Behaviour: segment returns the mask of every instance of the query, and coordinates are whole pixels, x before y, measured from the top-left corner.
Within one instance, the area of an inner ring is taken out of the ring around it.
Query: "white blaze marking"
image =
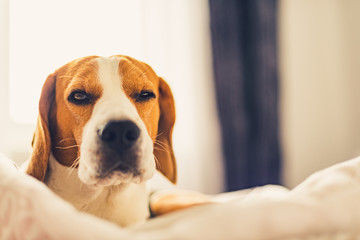
[[[137,182],[141,180],[149,179],[153,174],[155,170],[155,163],[153,157],[153,144],[145,125],[141,119],[134,104],[130,100],[127,96],[123,88],[123,81],[119,73],[119,64],[122,59],[118,57],[104,58],[100,57],[96,59],[98,66],[98,77],[103,89],[102,95],[95,105],[90,119],[84,128],[81,147],[79,171],[79,177],[84,183],[92,184],[97,182],[96,176],[96,172],[101,161],[98,156],[94,153],[100,147],[98,141],[97,130],[102,128],[110,121],[129,120],[134,122],[140,128],[140,135],[137,143],[140,157],[139,162],[140,171],[143,173],[140,179],[129,179],[130,176],[119,173],[110,179],[110,184],[114,183],[131,181]]]

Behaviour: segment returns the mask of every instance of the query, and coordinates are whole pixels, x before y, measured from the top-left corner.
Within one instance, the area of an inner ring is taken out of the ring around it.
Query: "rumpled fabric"
[[[256,188],[210,196],[215,203],[190,208],[172,213],[150,220],[143,224],[127,228],[120,227],[112,223],[82,212],[77,211],[74,207],[57,196],[42,183],[18,170],[11,160],[0,154],[0,239],[105,239],[144,239],[148,240],[175,239],[203,239],[286,240],[304,239],[309,240],[331,239],[335,240],[360,239],[360,157],[335,165],[312,175],[296,188],[289,190],[281,186],[268,185]]]

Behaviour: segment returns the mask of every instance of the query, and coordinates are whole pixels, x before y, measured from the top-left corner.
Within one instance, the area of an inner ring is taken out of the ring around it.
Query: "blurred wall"
[[[283,178],[286,185],[292,187],[317,170],[348,159],[360,154],[360,13],[360,1],[354,0],[279,0],[279,41],[281,76],[281,105],[282,139],[284,159]]]
[[[35,127],[35,122],[37,115],[37,105],[40,89],[46,76],[55,69],[74,58],[89,55],[98,55],[107,56],[115,54],[126,54],[149,63],[160,76],[164,77],[171,87],[175,98],[177,117],[173,137],[173,145],[178,165],[178,182],[177,186],[209,193],[217,193],[224,189],[220,132],[218,123],[212,74],[212,64],[208,6],[208,0],[151,0],[125,0],[91,1],[84,10],[83,5],[86,1],[56,0],[49,2],[42,0],[35,0],[28,2],[21,0],[0,0],[0,152],[5,154],[19,164],[28,158],[31,148],[30,144]],[[17,113],[10,116],[10,112],[14,112],[14,106],[19,106]],[[105,31],[104,25],[113,30]],[[34,102],[33,106],[24,104]],[[29,64],[28,56],[32,56]],[[78,31],[79,27],[86,30]],[[98,18],[93,18],[95,12]],[[64,14],[67,19],[61,19]],[[99,34],[93,36],[93,31]],[[30,109],[30,114],[24,111]],[[93,29],[89,33],[86,29]]]

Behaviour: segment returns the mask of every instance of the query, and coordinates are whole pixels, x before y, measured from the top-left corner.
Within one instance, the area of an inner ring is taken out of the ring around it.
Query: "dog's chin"
[[[118,185],[132,182],[133,183],[138,184],[144,181],[140,175],[135,176],[134,174],[128,173],[121,173],[115,172],[106,177],[101,178],[97,178],[95,182],[95,183],[90,184],[94,187],[105,187]]]
[[[81,181],[82,182],[90,187],[94,188],[114,186],[122,184],[132,183],[137,184],[139,184],[145,181],[150,179],[153,175],[155,171],[148,171],[140,170],[136,172],[136,174],[130,171],[130,172],[113,171],[106,176],[104,177],[98,177],[94,174],[92,174],[84,169],[80,167],[79,168],[78,174]]]

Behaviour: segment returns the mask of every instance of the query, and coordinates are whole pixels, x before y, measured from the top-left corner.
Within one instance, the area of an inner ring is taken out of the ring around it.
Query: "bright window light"
[[[10,0],[10,113],[13,120],[22,123],[35,123],[37,116],[37,107],[42,85],[48,75],[64,64],[76,58],[91,55],[109,56],[117,53],[130,55],[140,59],[144,58],[143,31],[143,20],[141,12],[141,0],[75,0],[50,1],[46,0]]]
[[[10,65],[9,74],[9,94],[11,121],[5,135],[7,145],[2,148],[14,155],[20,151],[24,153],[30,144],[38,112],[38,104],[41,88],[47,76],[66,63],[76,58],[90,55],[109,56],[116,54],[128,55],[148,63],[158,75],[164,78],[170,85],[174,95],[177,114],[173,137],[173,142],[178,163],[179,187],[214,193],[222,189],[222,169],[218,127],[212,77],[210,35],[208,12],[208,0],[66,0],[9,0],[9,22]]]

